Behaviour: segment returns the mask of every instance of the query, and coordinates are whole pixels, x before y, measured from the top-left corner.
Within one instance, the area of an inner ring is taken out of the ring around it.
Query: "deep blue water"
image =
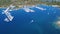
[[[38,7],[46,8],[47,9],[43,11],[38,9],[34,7],[30,8],[31,9],[35,11],[36,12],[28,12],[30,13],[25,12],[22,8],[18,10],[14,10],[10,12],[13,17],[14,15],[14,17],[13,21],[9,22],[5,22],[4,20],[6,17],[6,15],[2,14],[2,13],[4,9],[5,8],[0,8],[0,34],[60,34],[60,30],[55,28],[52,24],[54,21],[59,20],[56,18],[60,17],[60,9],[58,8],[57,8],[50,6],[42,5],[38,5]],[[29,22],[32,20],[34,20],[34,22],[32,23]],[[49,16],[48,14],[49,12]],[[57,13],[54,13],[55,12]]]

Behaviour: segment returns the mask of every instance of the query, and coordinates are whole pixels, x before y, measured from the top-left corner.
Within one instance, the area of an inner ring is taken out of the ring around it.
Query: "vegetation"
[[[0,7],[6,7],[13,3],[13,4],[17,6],[24,5],[30,5],[41,4],[53,5],[60,5],[60,2],[57,2],[52,0],[52,2],[49,2],[48,0],[44,2],[40,0],[0,0]]]
[[[60,2],[52,1],[54,2],[45,2],[45,4],[50,5],[59,5],[60,7]]]

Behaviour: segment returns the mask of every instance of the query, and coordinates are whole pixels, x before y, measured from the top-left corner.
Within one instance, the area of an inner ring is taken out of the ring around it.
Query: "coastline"
[[[25,6],[30,7],[35,6],[40,4],[34,4],[36,5],[32,4],[29,5],[30,4],[28,4],[26,5],[17,5],[16,8],[18,9],[19,8],[23,8]],[[41,4],[43,5],[55,7],[60,8],[60,6],[58,5],[53,5]],[[5,7],[3,6],[1,7],[0,5],[0,8],[6,8],[10,6]]]

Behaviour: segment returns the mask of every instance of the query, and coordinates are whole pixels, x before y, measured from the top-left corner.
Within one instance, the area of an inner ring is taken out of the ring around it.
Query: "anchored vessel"
[[[15,17],[13,17],[9,11],[9,10],[14,8],[13,4],[12,6],[11,4],[4,12],[1,13],[4,14],[8,17],[3,20],[7,22],[14,20],[12,19]]]

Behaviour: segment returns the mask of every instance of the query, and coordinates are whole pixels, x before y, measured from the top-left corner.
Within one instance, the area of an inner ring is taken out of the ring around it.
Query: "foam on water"
[[[35,12],[35,11],[28,8],[22,8],[26,11],[24,12]]]
[[[37,6],[35,7],[41,10],[47,10],[45,8],[37,7]]]

